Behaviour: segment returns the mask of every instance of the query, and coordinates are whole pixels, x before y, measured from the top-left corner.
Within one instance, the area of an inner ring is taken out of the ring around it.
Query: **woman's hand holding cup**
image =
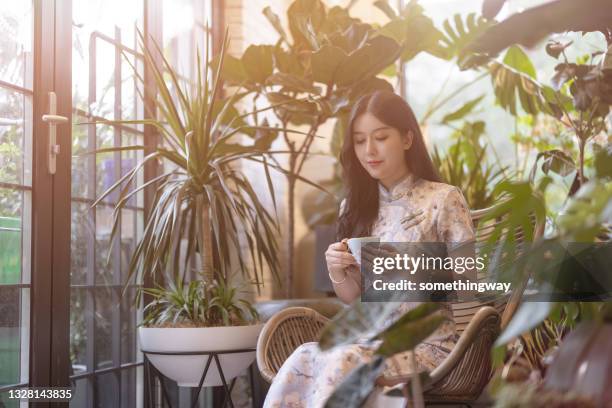
[[[330,245],[325,253],[326,260],[328,271],[333,280],[341,281],[345,278],[347,273],[345,269],[351,266],[356,266],[357,263],[354,257],[348,250],[348,246],[345,239],[340,242],[335,242]]]

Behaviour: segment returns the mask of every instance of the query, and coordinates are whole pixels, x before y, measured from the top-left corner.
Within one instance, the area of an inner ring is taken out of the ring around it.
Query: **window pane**
[[[71,280],[72,284],[86,284],[90,275],[93,279],[93,272],[94,268],[93,264],[94,258],[93,250],[94,220],[94,211],[88,203],[74,202],[72,204],[71,245]]]
[[[92,203],[134,165],[137,158],[136,153],[110,153],[73,157],[72,180],[72,202],[71,341],[71,356],[75,373],[91,372],[103,368],[119,368],[119,364],[136,362],[136,328],[137,315],[131,298],[120,299],[121,286],[137,235],[141,228],[141,198],[137,195],[127,203],[131,208],[122,212],[118,238],[112,243],[113,207],[120,197],[118,191],[108,195],[100,205],[92,210]],[[138,139],[131,130],[142,132],[142,125],[118,126],[81,124],[102,117],[106,119],[143,119],[142,89],[137,80],[134,69],[142,76],[142,58],[138,56],[136,26],[142,28],[143,0],[126,2],[122,0],[94,0],[87,2],[73,2],[73,107],[75,122],[73,129],[73,150],[75,154],[136,143]],[[111,374],[96,374],[78,383],[80,403],[70,405],[90,408],[96,406],[119,406],[119,390],[124,381],[119,369]],[[137,392],[136,383],[130,383],[130,393]],[[134,376],[126,376],[125,381],[137,381]],[[137,183],[142,184],[142,178],[138,178]]]
[[[13,284],[21,282],[21,275],[22,217],[22,192],[18,190],[0,188],[0,284]]]
[[[95,406],[100,408],[119,407],[120,397],[118,379],[119,373],[110,373],[97,376],[96,381],[98,401],[96,401]]]
[[[88,330],[85,318],[87,311],[92,305],[87,304],[88,299],[87,294],[87,289],[71,289],[71,296],[70,329],[70,357],[72,362],[74,374],[82,373],[88,371],[87,358],[87,345],[88,339],[93,337]]]
[[[107,368],[113,366],[113,348],[115,343],[118,342],[118,333],[114,333],[114,315],[118,310],[118,298],[115,292],[112,288],[100,287],[95,290],[95,340],[95,359],[97,368]]]
[[[206,29],[211,26],[211,0],[163,0],[164,17],[163,21],[164,51],[173,67],[179,72],[182,77],[192,80],[196,78],[196,67],[197,51],[199,51],[202,61],[205,57],[207,41],[211,43],[210,29]],[[212,49],[208,53],[212,56]]]
[[[31,117],[32,110],[30,97],[17,92],[5,89],[0,87],[0,182],[24,185],[31,185],[31,140],[30,136],[31,128],[31,121],[25,119]]]
[[[32,55],[33,9],[31,0],[18,0],[10,2],[1,2],[0,7],[0,386],[29,382],[29,358],[30,274],[30,260],[32,145],[32,110],[31,99],[32,79]],[[3,393],[0,397],[0,406],[20,406],[14,402],[7,402]],[[11,89],[4,83],[15,85],[17,90]]]
[[[87,407],[88,405],[87,401],[91,396],[90,385],[90,381],[85,378],[84,379],[80,379],[75,382],[74,394],[70,402],[69,406],[72,408],[78,408]]]
[[[8,1],[0,2],[0,80],[16,85],[30,89],[32,64],[31,52],[32,48],[32,26],[33,12],[32,1]]]
[[[9,287],[0,285],[0,386],[28,382],[29,313],[29,288]]]

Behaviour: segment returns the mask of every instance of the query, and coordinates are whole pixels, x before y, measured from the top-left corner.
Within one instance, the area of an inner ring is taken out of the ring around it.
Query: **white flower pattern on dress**
[[[460,190],[454,186],[416,178],[411,174],[388,190],[379,183],[379,215],[371,230],[371,235],[380,237],[382,242],[445,242],[450,251],[457,244],[473,241],[475,236],[468,206]],[[306,343],[296,349],[279,370],[268,392],[264,408],[307,408],[323,406],[337,385],[358,365],[371,359],[376,345],[358,343],[339,347],[324,352],[319,349],[317,343]],[[418,368],[430,371],[441,363],[451,350],[458,338],[449,312],[450,321],[442,326],[431,336],[414,349]],[[386,360],[384,375],[390,377],[408,374],[413,371],[408,353],[400,353]],[[417,305],[417,302],[400,304],[389,320],[389,324]]]

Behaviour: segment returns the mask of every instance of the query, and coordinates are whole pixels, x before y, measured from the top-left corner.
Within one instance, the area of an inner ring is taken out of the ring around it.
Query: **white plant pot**
[[[142,350],[157,352],[222,351],[255,348],[260,331],[263,327],[263,323],[254,325],[200,328],[139,328],[139,337]],[[205,368],[209,355],[170,355],[148,354],[149,361],[165,376],[177,382],[179,386],[192,387],[197,387]],[[255,358],[255,351],[249,352],[218,355],[219,359],[228,387],[231,380],[245,371]],[[202,386],[221,386],[222,381],[213,358]]]

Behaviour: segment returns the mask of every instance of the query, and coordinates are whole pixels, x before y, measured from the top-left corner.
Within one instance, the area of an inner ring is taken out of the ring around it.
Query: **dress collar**
[[[418,177],[411,173],[399,181],[393,186],[388,191],[379,181],[378,185],[379,191],[379,196],[382,202],[389,202],[397,200],[402,197],[411,190],[414,184],[418,181]]]

